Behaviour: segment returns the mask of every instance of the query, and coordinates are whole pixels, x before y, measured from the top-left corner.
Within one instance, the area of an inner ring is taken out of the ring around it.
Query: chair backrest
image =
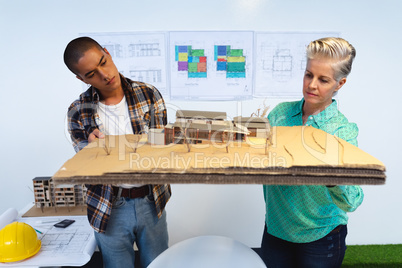
[[[182,241],[170,247],[156,258],[147,268],[206,268],[204,267],[213,268],[234,268],[241,267],[266,268],[264,263],[257,253],[247,246],[233,239],[220,236],[199,236]]]

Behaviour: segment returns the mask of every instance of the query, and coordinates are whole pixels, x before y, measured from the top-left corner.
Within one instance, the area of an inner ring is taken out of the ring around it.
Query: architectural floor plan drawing
[[[188,78],[207,78],[207,58],[205,54],[205,49],[193,49],[192,46],[175,46],[175,60],[178,64],[177,71],[182,72],[186,72]]]
[[[263,97],[282,98],[300,98],[302,94],[302,81],[306,63],[305,50],[310,41],[325,37],[340,37],[340,32],[265,32],[243,31],[158,31],[154,32],[122,32],[100,33],[82,33],[81,36],[89,36],[93,38],[109,51],[119,71],[125,76],[133,80],[145,82],[154,85],[161,93],[164,98],[173,100],[200,101],[206,100],[237,101]]]
[[[337,37],[340,33],[332,32],[322,32],[318,33],[310,32],[285,32],[281,33],[269,32],[257,32],[255,36],[256,44],[255,80],[254,95],[258,97],[264,96],[281,97],[295,97],[300,98],[302,95],[302,81],[306,63],[306,57],[305,52],[306,46],[312,41],[324,37]]]
[[[195,31],[193,32],[169,32],[169,50],[170,86],[170,95],[172,99],[206,100],[239,100],[252,98],[253,56],[253,31]]]
[[[124,76],[136,81],[146,82],[156,87],[164,97],[169,95],[167,83],[166,50],[166,33],[162,32],[114,32],[110,33],[81,33],[80,36],[88,36],[93,38],[109,51],[115,64],[119,70]]]
[[[226,72],[226,78],[246,78],[246,58],[243,54],[243,49],[234,49],[229,46],[219,45],[215,45],[214,50],[214,60],[217,65],[216,71],[222,71]]]

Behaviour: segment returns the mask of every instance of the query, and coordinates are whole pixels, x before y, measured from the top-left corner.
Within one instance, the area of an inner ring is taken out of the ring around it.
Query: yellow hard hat
[[[25,223],[21,222],[14,222],[7,225],[2,229],[0,231],[0,262],[13,262],[22,260],[30,257],[36,254],[40,250],[41,246],[41,242],[36,233],[34,229],[29,225]]]

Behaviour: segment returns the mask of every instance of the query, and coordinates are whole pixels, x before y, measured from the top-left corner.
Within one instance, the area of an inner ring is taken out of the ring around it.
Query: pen
[[[42,232],[34,228],[33,229],[40,234],[44,234]]]
[[[60,221],[58,218],[57,220],[43,221],[36,221],[37,224],[43,224],[50,223],[59,222]]]

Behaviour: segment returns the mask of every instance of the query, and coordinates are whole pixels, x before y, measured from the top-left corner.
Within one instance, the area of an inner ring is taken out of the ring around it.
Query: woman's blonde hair
[[[353,61],[356,55],[356,51],[354,47],[347,41],[341,38],[331,37],[326,37],[328,38],[323,38],[310,42],[306,49],[307,59],[327,59],[333,61],[332,66],[334,70],[335,74],[335,79],[338,81],[343,78],[347,77],[351,71]]]

